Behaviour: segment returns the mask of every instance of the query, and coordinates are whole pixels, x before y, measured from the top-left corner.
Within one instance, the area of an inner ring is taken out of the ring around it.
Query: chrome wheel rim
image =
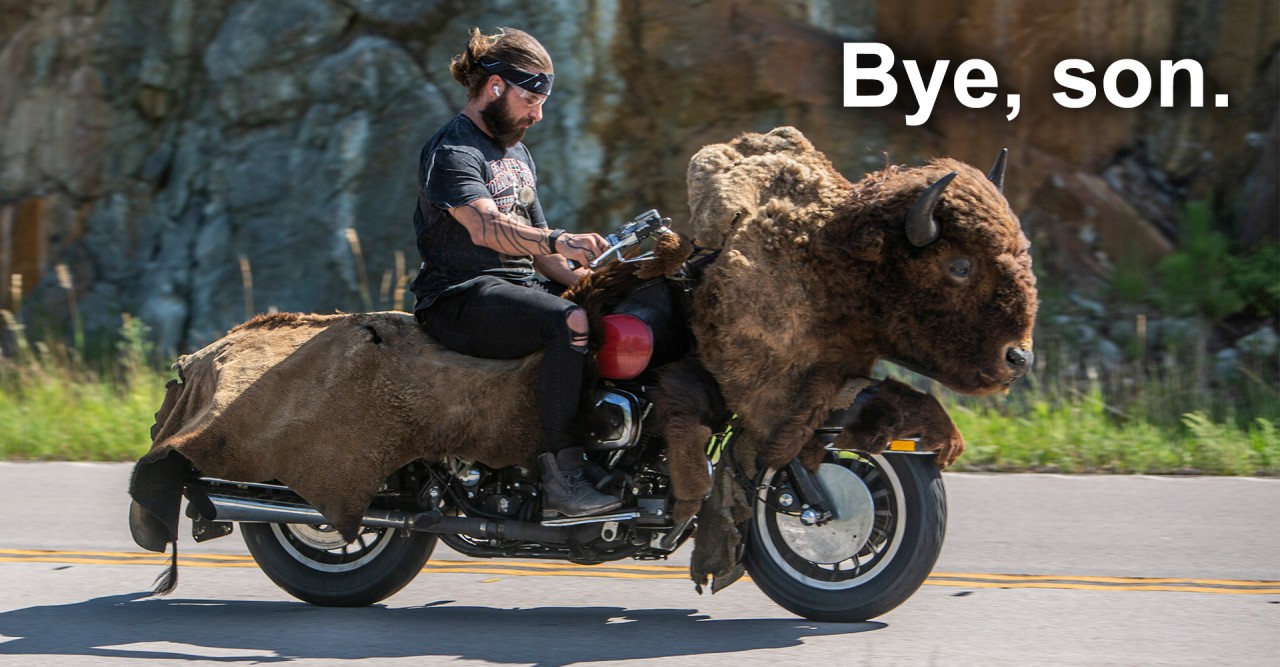
[[[776,490],[769,488],[778,472],[771,470],[766,473],[759,496],[755,522],[766,551],[786,575],[810,587],[832,590],[851,589],[871,581],[893,561],[903,538],[901,527],[908,519],[900,482],[883,456],[856,455],[846,452],[838,455],[833,462],[824,464],[819,473],[823,483],[843,486],[843,490],[834,494],[836,504],[850,513],[822,526],[803,526],[797,517],[777,512]],[[838,467],[837,471],[822,472],[828,466]]]
[[[345,572],[357,569],[369,563],[382,552],[396,535],[396,529],[386,528],[362,527],[355,540],[348,542],[330,525],[317,526],[298,524],[271,524],[272,532],[281,545],[294,559],[312,569],[327,572]]]

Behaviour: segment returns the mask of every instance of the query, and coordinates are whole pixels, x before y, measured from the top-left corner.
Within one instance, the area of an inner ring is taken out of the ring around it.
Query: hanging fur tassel
[[[152,596],[164,596],[173,592],[176,588],[178,581],[178,550],[177,543],[175,540],[172,544],[172,553],[170,565],[159,575],[153,583],[153,587]]]

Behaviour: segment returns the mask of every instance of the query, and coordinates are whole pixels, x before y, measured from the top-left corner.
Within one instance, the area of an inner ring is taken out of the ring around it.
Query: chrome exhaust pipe
[[[396,528],[412,531],[465,535],[482,539],[511,539],[532,541],[550,544],[566,544],[569,534],[566,527],[525,523],[517,521],[446,516],[437,511],[422,513],[411,513],[395,510],[369,509],[360,523],[365,526]],[[306,504],[262,500],[205,492],[214,510],[214,516],[206,518],[219,522],[284,523],[319,525],[331,523],[318,510]]]
[[[214,508],[216,516],[208,517],[211,521],[228,522],[271,523],[289,523],[315,525],[330,523],[319,511],[309,505],[252,499],[213,493],[206,493]],[[412,515],[400,511],[375,509],[367,512],[362,521],[362,525],[380,527],[405,528],[410,527]]]

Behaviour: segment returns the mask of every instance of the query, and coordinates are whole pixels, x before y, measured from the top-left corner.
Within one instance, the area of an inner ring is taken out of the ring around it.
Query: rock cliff
[[[111,332],[124,311],[142,316],[166,351],[190,350],[216,338],[253,311],[404,308],[397,291],[417,267],[410,226],[420,145],[466,101],[445,67],[468,26],[517,25],[540,37],[556,60],[557,84],[545,121],[528,135],[549,217],[561,227],[602,230],[654,205],[681,222],[688,216],[683,183],[688,158],[702,145],[785,124],[798,126],[851,178],[878,166],[944,153],[985,167],[1003,145],[1012,149],[1007,191],[1040,248],[1038,260],[1050,279],[1087,290],[1106,281],[1118,262],[1152,263],[1177,244],[1179,206],[1189,198],[1211,199],[1238,238],[1253,240],[1276,234],[1280,8],[1268,1],[1127,3],[1091,0],[1059,6],[986,0],[969,3],[913,2],[556,0],[548,3],[344,0],[25,0],[0,2],[0,307],[11,308],[18,292],[30,317],[65,318],[70,287],[87,328]],[[947,94],[927,125],[907,128],[902,116],[915,110],[909,96],[885,109],[845,109],[842,103],[842,42],[871,40],[889,43],[901,59],[987,59],[1000,74],[1001,91],[1023,97],[1021,116],[1007,123],[1002,105],[971,111]],[[1052,103],[1054,62],[1080,56],[1102,66],[1117,59],[1195,58],[1205,65],[1207,94],[1229,93],[1230,108],[1063,109]]]

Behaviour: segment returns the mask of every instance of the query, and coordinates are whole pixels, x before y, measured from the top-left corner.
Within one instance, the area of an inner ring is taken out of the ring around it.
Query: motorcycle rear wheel
[[[371,605],[393,595],[409,583],[421,570],[434,548],[437,538],[434,534],[391,528],[363,527],[356,540],[348,543],[330,526],[272,523],[241,523],[241,532],[251,555],[266,575],[281,588],[298,599],[320,606],[354,607]]]
[[[857,455],[847,452],[833,455],[819,470],[818,478],[837,507],[837,519],[822,526],[805,526],[796,515],[780,511],[779,493],[766,487],[778,473],[767,470],[748,533],[745,565],[753,580],[769,598],[789,611],[810,620],[834,622],[861,622],[889,612],[913,595],[932,570],[943,544],[947,513],[945,491],[934,457],[914,455]]]

